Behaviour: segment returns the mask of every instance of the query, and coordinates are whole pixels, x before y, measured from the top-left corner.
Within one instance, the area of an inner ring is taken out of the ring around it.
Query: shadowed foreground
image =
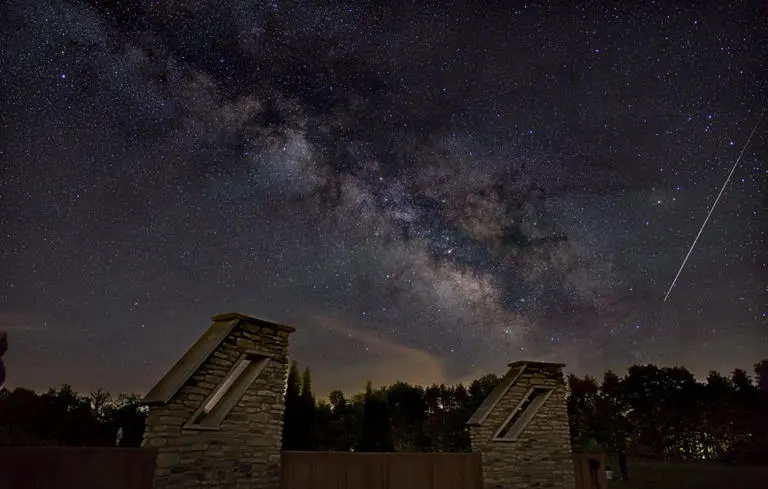
[[[609,489],[764,489],[768,483],[768,467],[744,466],[729,467],[719,464],[676,463],[666,462],[630,462],[629,471],[630,480],[626,483],[614,480],[609,483]]]

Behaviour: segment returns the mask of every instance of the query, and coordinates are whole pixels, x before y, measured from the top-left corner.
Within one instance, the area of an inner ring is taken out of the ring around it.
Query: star
[[[225,1],[130,6],[87,0],[68,2],[12,0],[0,22],[9,33],[6,57],[0,138],[0,327],[15,339],[6,359],[10,382],[43,390],[67,382],[79,390],[143,391],[204,331],[212,314],[236,310],[298,327],[290,355],[311,368],[316,390],[359,389],[367,382],[454,383],[482,371],[501,373],[508,362],[523,359],[563,361],[578,374],[596,374],[642,362],[676,362],[703,376],[710,370],[750,369],[768,347],[765,331],[766,220],[760,210],[768,187],[765,130],[758,133],[668,302],[662,303],[665,289],[765,101],[761,66],[767,50],[752,33],[761,28],[758,2],[728,10],[732,21],[723,26],[721,6],[623,5],[612,8],[469,8],[420,4],[401,11],[386,5]]]

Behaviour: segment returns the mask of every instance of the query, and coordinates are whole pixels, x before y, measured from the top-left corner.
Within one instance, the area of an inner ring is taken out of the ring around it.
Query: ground
[[[625,483],[621,481],[609,481],[609,489],[765,489],[768,485],[768,467],[737,466],[729,467],[719,464],[679,463],[659,462],[630,462],[629,469],[629,481]]]

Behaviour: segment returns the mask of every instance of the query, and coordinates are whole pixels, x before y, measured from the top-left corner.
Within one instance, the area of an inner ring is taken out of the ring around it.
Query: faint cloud
[[[11,312],[0,312],[0,331],[17,332],[22,331],[24,332],[37,331],[43,328],[45,323],[45,318],[41,315]]]
[[[299,357],[312,357],[322,351],[326,361],[308,363],[319,366],[313,372],[317,392],[322,395],[333,389],[340,389],[350,392],[357,392],[363,389],[367,380],[378,386],[388,385],[398,380],[413,384],[424,385],[449,383],[453,380],[448,377],[443,360],[434,354],[420,349],[398,343],[391,339],[378,334],[360,330],[348,325],[348,321],[336,315],[321,312],[301,322],[315,326],[311,348],[307,345],[299,348]],[[347,348],[357,348],[358,360],[350,363],[346,357],[334,363],[333,356],[340,356],[342,351]]]

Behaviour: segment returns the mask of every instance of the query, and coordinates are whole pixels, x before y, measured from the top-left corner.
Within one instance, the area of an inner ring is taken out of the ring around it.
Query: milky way
[[[759,130],[667,303],[663,294],[720,185],[766,102],[767,11],[762,2],[704,3],[688,7],[634,3],[606,9],[601,4],[486,2],[485,7],[392,2],[328,6],[326,2],[183,1],[10,1],[2,14],[0,217],[0,327],[9,331],[8,384],[44,388],[67,382],[77,388],[143,392],[205,328],[212,314],[239,311],[297,326],[291,355],[313,369],[319,390],[401,380],[421,383],[465,381],[519,359],[558,359],[580,374],[639,363],[686,364],[697,373],[747,367],[768,354],[768,174],[766,130]]]

